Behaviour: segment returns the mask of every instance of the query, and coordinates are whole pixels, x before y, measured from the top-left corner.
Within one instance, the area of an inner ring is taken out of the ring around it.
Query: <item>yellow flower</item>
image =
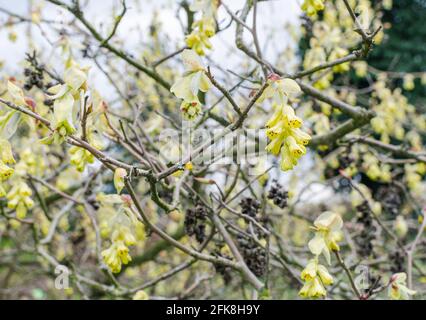
[[[103,258],[105,263],[106,263],[113,273],[117,273],[121,271],[122,264],[126,265],[131,261],[131,257],[129,254],[129,248],[122,241],[118,241],[112,243],[110,247],[102,252],[101,254]]]
[[[337,59],[343,58],[349,54],[348,50],[340,47],[338,47],[334,49],[330,54],[329,60],[332,61],[339,60]],[[347,61],[346,63],[342,63],[337,65],[333,67],[333,71],[337,73],[341,73],[349,71],[350,67],[350,65]]]
[[[74,100],[73,96],[69,93],[68,93],[63,96],[55,100],[54,105],[54,111],[53,126],[62,137],[66,136],[74,133],[76,130],[73,124],[73,112]]]
[[[0,180],[4,181],[10,178],[14,172],[14,169],[9,167],[1,160],[0,161]]]
[[[115,244],[114,244],[109,247],[109,248],[101,252],[104,261],[106,265],[110,268],[113,273],[117,273],[121,271],[121,264],[122,266],[121,260],[116,250]]]
[[[290,170],[296,165],[297,165],[298,160],[292,155],[287,145],[288,144],[284,144],[281,149],[281,156],[280,167],[282,171],[285,171]]]
[[[300,87],[297,82],[291,79],[287,78],[282,78],[275,74],[268,75],[268,85],[261,95],[257,101],[257,103],[261,103],[267,99],[272,99],[275,104],[282,106],[287,105],[289,98],[295,98],[301,91]]]
[[[410,295],[415,295],[416,293],[417,292],[410,289],[406,287],[406,280],[407,276],[406,273],[398,273],[393,275],[392,275],[388,291],[388,295],[391,299],[396,300],[408,300]]]
[[[314,16],[316,15],[318,11],[324,10],[324,0],[304,0],[304,2],[301,7],[303,11],[305,11],[308,16]]]
[[[408,91],[410,91],[414,90],[415,86],[414,80],[414,76],[411,74],[406,74],[403,78],[403,88]]]
[[[87,79],[87,74],[88,68],[83,68],[79,66],[75,63],[71,61],[71,67],[67,68],[64,74],[64,81],[67,86],[70,87],[74,94],[76,91],[77,93],[80,88],[85,88]]]
[[[310,281],[314,279],[317,275],[317,270],[318,264],[316,259],[311,259],[313,260],[310,260],[305,268],[301,273],[301,279],[305,281]]]
[[[311,136],[308,134],[297,128],[296,128],[292,130],[292,135],[299,145],[300,144],[301,144],[305,146],[308,144],[311,139]]]
[[[281,151],[281,170],[285,171],[293,168],[297,163],[299,158],[306,153],[306,145],[308,144],[311,138],[307,133],[303,132],[300,128],[303,123],[301,119],[294,114],[294,110],[288,105],[280,105],[276,103],[274,105],[275,111],[272,117],[266,122],[266,135],[272,141],[266,146],[266,151],[278,156]]]
[[[191,161],[187,162],[184,166],[185,170],[192,171],[193,169],[193,163]]]
[[[319,277],[321,281],[324,285],[331,285],[333,282],[333,278],[329,273],[325,266],[322,265],[318,263],[318,260],[319,259],[315,258],[310,260],[305,268],[302,272],[301,275],[302,280],[306,281],[310,281],[317,277]]]
[[[120,258],[122,263],[125,264],[127,264],[132,260],[130,255],[129,254],[129,249],[125,244],[125,243],[120,241],[113,244],[117,245],[116,246],[117,253]]]
[[[286,143],[288,147],[288,149],[294,158],[298,159],[299,158],[304,154],[306,153],[306,149],[303,145],[299,145],[293,136],[288,136],[286,139]]]
[[[117,168],[114,173],[114,185],[116,189],[118,194],[120,194],[125,185],[124,183],[124,179],[127,175],[127,171],[125,169],[121,168]]]
[[[111,240],[114,242],[122,242],[127,246],[135,245],[136,244],[136,240],[129,227],[125,226],[120,226],[112,233]]]
[[[138,291],[137,291],[133,297],[133,300],[149,300],[149,296],[144,290],[140,290]]]
[[[75,102],[78,102],[80,91],[86,91],[87,87],[87,76],[88,68],[83,68],[79,66],[73,61],[69,61],[67,68],[64,75],[64,84],[59,84],[48,89],[48,92],[52,94],[48,97],[54,101],[53,116],[52,124],[55,132],[52,136],[42,139],[43,143],[49,144],[53,142],[62,143],[65,137],[76,132],[76,129],[73,124],[75,109]]]
[[[331,262],[330,251],[340,251],[339,245],[336,243],[341,240],[341,229],[343,225],[343,222],[339,214],[334,213],[328,211],[323,213],[315,220],[313,229],[317,231],[314,238],[309,241],[308,246],[310,250],[313,254],[318,256],[322,253],[325,257],[329,265]]]
[[[77,171],[81,172],[84,171],[85,167],[87,163],[93,163],[94,161],[94,157],[92,153],[85,149],[75,146],[74,146],[69,149],[69,153],[71,154],[70,164],[76,167]]]
[[[203,71],[204,67],[201,61],[200,57],[197,56],[193,50],[185,49],[182,53],[181,58],[182,56],[183,63],[185,68],[188,73],[192,72]]]
[[[129,253],[129,246],[135,245],[137,241],[143,241],[146,237],[144,225],[138,219],[131,208],[131,201],[129,196],[125,195],[120,196],[116,194],[112,195],[98,194],[97,199],[101,205],[98,211],[99,215],[101,231],[103,238],[110,236],[111,246],[104,250],[102,254],[104,261],[114,273],[120,272],[123,264],[128,264],[132,259]]]
[[[170,90],[176,96],[188,102],[198,101],[198,91],[207,92],[211,86],[211,83],[204,71],[204,68],[200,60],[200,59],[194,51],[186,49],[182,52],[182,57],[186,70],[183,76],[177,79],[173,85]]]
[[[28,209],[31,209],[34,205],[32,198],[31,200],[32,191],[26,183],[21,181],[13,186],[6,196],[8,201],[7,206],[11,209],[15,209],[17,218],[24,219],[26,215]]]
[[[180,109],[183,114],[184,117],[188,120],[193,120],[197,118],[201,113],[202,112],[201,107],[201,103],[198,101],[186,102],[188,101],[183,101],[181,105]]]
[[[22,89],[15,85],[13,82],[9,81],[7,83],[7,89],[13,103],[19,106],[26,106],[26,104],[24,96]]]
[[[13,156],[12,149],[10,143],[6,140],[4,139],[0,139],[0,159],[6,164],[14,164],[15,162],[15,160]]]
[[[294,109],[290,106],[288,105],[284,105],[282,109],[283,118],[286,123],[286,126],[288,126],[294,129],[300,128],[301,127],[303,123],[302,119],[301,119],[295,115]]]
[[[187,45],[192,49],[199,55],[205,55],[205,49],[211,49],[212,47],[211,43],[209,39],[210,37],[214,36],[215,32],[215,20],[210,17],[206,17],[194,22],[192,26],[192,30],[191,34],[187,36],[185,40]]]
[[[368,64],[364,61],[357,61],[353,63],[353,64],[355,71],[357,77],[362,78],[366,77],[368,72]]]
[[[310,298],[318,298],[325,297],[327,293],[324,287],[321,283],[318,277],[316,277],[312,280],[308,281],[307,280],[301,290],[300,289],[299,294],[301,297]]]
[[[192,49],[199,55],[205,55],[205,49],[211,49],[212,46],[209,40],[216,32],[216,26],[215,17],[219,1],[215,0],[212,1],[208,0],[196,0],[191,4],[190,9],[192,12],[201,11],[202,13],[202,19],[194,21],[191,27],[192,29],[191,34],[188,35],[185,40],[187,45]]]
[[[399,238],[404,238],[406,235],[408,231],[408,226],[406,221],[402,215],[399,215],[395,220],[394,224],[394,228],[396,233]]]
[[[272,99],[273,107],[275,110],[272,116],[266,123],[266,135],[271,141],[267,146],[265,150],[277,156],[281,151],[281,161],[280,166],[283,171],[292,169],[297,163],[299,158],[306,153],[306,146],[309,142],[311,137],[300,129],[303,123],[302,119],[296,116],[293,108],[288,103],[289,98],[293,98],[297,96],[301,90],[297,82],[291,79],[283,79],[275,74],[271,74],[268,78],[268,85],[257,102],[260,103],[268,99]]]

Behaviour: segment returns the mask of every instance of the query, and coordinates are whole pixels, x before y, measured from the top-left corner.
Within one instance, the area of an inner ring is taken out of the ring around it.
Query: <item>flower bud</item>
[[[117,168],[114,173],[114,185],[116,189],[118,194],[120,194],[125,185],[124,183],[124,179],[127,175],[127,171],[125,169],[121,168]]]

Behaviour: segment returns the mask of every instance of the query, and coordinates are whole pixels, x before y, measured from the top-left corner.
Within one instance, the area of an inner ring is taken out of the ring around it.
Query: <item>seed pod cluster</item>
[[[246,238],[241,235],[237,235],[237,242],[241,253],[248,267],[256,276],[261,277],[265,274],[267,266],[267,255],[266,250],[258,245],[254,240],[250,238]]]
[[[270,199],[273,200],[274,204],[276,205],[282,209],[288,206],[288,191],[286,191],[278,181],[274,179],[271,187],[267,196],[269,200]]]
[[[44,78],[43,73],[41,70],[33,68],[25,68],[24,70],[24,74],[26,78],[26,81],[24,85],[24,89],[27,90],[31,90],[34,86],[40,89],[44,89],[44,84],[43,82]]]
[[[256,218],[258,211],[260,207],[260,202],[255,199],[247,197],[245,198],[244,198],[240,201],[240,205],[242,210],[242,214],[249,216],[253,218]]]
[[[195,236],[196,240],[200,243],[204,241],[206,236],[205,232],[206,226],[205,222],[207,215],[206,208],[202,205],[198,203],[195,207],[187,210],[184,223],[186,234],[190,236]]]
[[[263,228],[267,229],[267,224],[269,220],[266,216],[262,216],[258,213],[260,206],[260,202],[252,198],[243,198],[240,202],[241,209],[242,214],[246,215],[256,220]],[[261,228],[254,224],[252,224],[253,229],[252,230],[256,235],[259,238],[263,238],[267,235],[265,233]],[[247,218],[246,222],[250,224],[249,220]]]

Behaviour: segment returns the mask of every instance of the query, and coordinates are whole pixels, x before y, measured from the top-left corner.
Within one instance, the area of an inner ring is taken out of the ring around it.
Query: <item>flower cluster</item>
[[[113,273],[117,273],[121,271],[122,265],[126,265],[131,261],[131,257],[129,253],[129,246],[135,245],[137,241],[145,239],[145,231],[144,226],[137,218],[131,208],[130,201],[127,196],[121,196],[114,194],[108,195],[102,194],[98,194],[97,199],[101,205],[98,212],[101,220],[100,228],[102,237],[109,237],[111,243],[109,247],[102,251],[102,256],[106,265],[110,268]]]
[[[202,11],[202,18],[198,20],[194,21],[191,27],[192,31],[186,38],[186,44],[192,49],[199,55],[205,55],[205,49],[211,49],[212,47],[211,43],[209,39],[215,35],[216,31],[216,24],[215,20],[216,12],[218,7],[219,1],[215,0],[195,0],[193,4],[190,6],[190,10],[194,12]]]
[[[210,88],[212,84],[206,74],[200,59],[194,51],[186,49],[182,52],[182,57],[185,68],[185,73],[179,78],[174,83],[170,90],[177,97],[184,100],[181,105],[181,110],[185,118],[189,120],[195,119],[201,112],[201,104],[198,97],[199,91],[203,92],[207,92]]]
[[[303,297],[316,298],[325,297],[327,293],[325,287],[325,286],[333,284],[333,278],[328,272],[325,266],[318,263],[319,257],[322,253],[324,255],[329,266],[331,262],[330,251],[339,251],[340,249],[337,242],[342,238],[341,229],[343,225],[343,221],[339,215],[328,211],[323,213],[315,220],[313,229],[316,231],[314,238],[309,242],[308,246],[311,253],[315,255],[314,259],[310,260],[305,269],[301,272],[301,278],[306,282],[298,294]]]
[[[266,134],[271,141],[266,148],[267,151],[275,155],[281,154],[281,169],[284,171],[292,169],[297,163],[299,158],[306,153],[306,146],[311,139],[310,135],[300,129],[303,123],[302,119],[295,115],[294,109],[289,104],[289,98],[293,98],[300,92],[300,88],[294,80],[288,79],[283,79],[274,74],[268,77],[269,86],[265,89],[258,102],[262,102],[266,99],[271,99],[275,110],[273,115],[266,124]]]
[[[4,196],[6,192],[5,191],[1,184],[3,180],[4,181],[8,179],[13,175],[14,171],[15,170],[7,165],[8,164],[14,164],[15,162],[12,151],[10,143],[6,140],[4,139],[0,139],[0,196]]]
[[[73,123],[78,110],[78,106],[82,95],[87,89],[87,68],[82,68],[71,60],[64,74],[64,84],[59,84],[48,89],[48,91],[51,95],[49,99],[54,100],[53,111],[53,118],[52,125],[55,132],[50,136],[43,139],[42,142],[47,144],[56,143],[62,143],[65,139],[65,137],[76,132],[76,129]]]
[[[335,61],[348,55],[350,50],[359,45],[361,39],[358,33],[354,32],[353,21],[343,1],[331,2],[331,1],[326,4],[324,0],[305,0],[302,6],[302,10],[304,10],[310,18],[306,20],[305,29],[306,35],[309,39],[309,49],[306,50],[304,57],[303,65],[306,70],[310,69],[325,63]],[[331,70],[334,72],[326,72],[318,71],[311,74],[311,78],[315,87],[322,90],[329,89],[336,73],[343,73],[350,70],[350,62],[335,65]],[[375,18],[372,22],[368,12],[374,11],[369,0],[358,0],[357,7],[362,9],[358,17],[361,24],[366,28],[370,26],[373,29],[377,29],[381,23],[379,18]],[[368,70],[366,62],[357,62],[355,67],[358,76],[365,77]],[[376,44],[382,40],[384,35],[383,31],[379,31],[374,40]],[[319,10],[325,10],[320,18],[317,14]],[[311,25],[312,20],[315,23]]]
[[[362,165],[365,172],[367,176],[371,179],[375,181],[388,182],[390,182],[392,178],[391,173],[391,166],[387,164],[380,164],[379,160],[373,155],[369,153],[363,155],[362,159],[363,161]]]
[[[333,277],[329,273],[326,267],[318,263],[318,257],[316,257],[309,261],[305,269],[301,272],[301,278],[306,282],[302,288],[299,293],[301,297],[305,297],[318,298],[326,296],[326,291],[324,286],[333,284]]]
[[[120,194],[125,185],[124,183],[124,179],[127,175],[127,171],[125,169],[121,168],[117,168],[114,172],[114,185],[118,194]]]
[[[418,163],[416,164],[408,164],[404,165],[405,177],[406,182],[408,186],[411,190],[416,193],[421,194],[424,192],[424,188],[422,184],[422,180],[423,178],[426,174],[426,164],[422,163]]]
[[[0,115],[0,196],[6,196],[6,191],[1,183],[11,178],[15,171],[14,169],[8,166],[8,165],[16,163],[9,140],[11,136],[15,133],[17,127],[21,120],[21,115],[17,111],[14,110],[8,111]],[[23,93],[22,89],[9,80],[7,83],[7,94],[11,102],[21,107],[29,107]]]
[[[416,294],[416,291],[414,291],[410,289],[406,286],[406,281],[407,275],[404,273],[397,273],[393,275],[392,276],[389,284],[388,295],[389,297],[394,300],[408,300],[410,296]]]
[[[304,0],[304,2],[301,7],[304,12],[309,16],[314,16],[316,15],[318,11],[320,11],[324,10],[324,0]]]
[[[424,115],[417,115],[415,112],[415,107],[409,103],[407,98],[402,95],[402,90],[399,88],[392,90],[386,87],[385,79],[386,79],[385,75],[379,75],[379,80],[375,83],[372,101],[372,104],[377,115],[371,122],[373,128],[376,133],[380,135],[381,142],[390,143],[391,139],[394,138],[400,140],[407,140],[415,150],[422,150],[422,145],[421,140],[417,132],[414,130],[406,132],[404,128],[407,126],[408,121],[414,125],[414,127],[420,130],[425,130],[426,128]]]
[[[27,210],[33,208],[34,204],[33,200],[31,199],[32,191],[28,185],[25,182],[21,181],[19,183],[15,184],[7,194],[6,197],[8,201],[7,206],[11,209],[16,210],[16,217],[19,219],[25,219],[27,212]]]
[[[322,214],[315,220],[313,229],[316,231],[314,238],[310,241],[308,245],[310,250],[313,254],[318,255],[323,254],[329,265],[331,260],[330,251],[339,251],[340,249],[338,243],[342,237],[341,229],[343,225],[342,218],[338,214],[331,212],[327,211]]]
[[[78,172],[83,172],[86,166],[86,164],[95,162],[94,161],[94,155],[85,149],[75,146],[74,146],[70,148],[69,152],[71,155],[71,159],[70,161],[71,165],[75,166]]]

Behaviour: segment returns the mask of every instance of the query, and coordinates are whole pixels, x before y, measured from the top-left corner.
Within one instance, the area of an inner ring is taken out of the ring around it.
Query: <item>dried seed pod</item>
[[[274,179],[271,187],[267,196],[268,198],[273,200],[274,204],[281,208],[285,208],[288,204],[288,191],[286,191],[278,181]]]
[[[206,209],[203,205],[197,204],[195,207],[187,210],[185,217],[184,225],[187,235],[191,236],[195,236],[196,240],[200,243],[204,241],[206,236],[205,231],[206,227],[205,222],[207,214]]]
[[[260,277],[264,275],[266,271],[267,267],[267,254],[265,249],[259,246],[253,239],[249,238],[245,238],[241,235],[237,237],[237,242],[241,253],[248,267],[256,276]]]

